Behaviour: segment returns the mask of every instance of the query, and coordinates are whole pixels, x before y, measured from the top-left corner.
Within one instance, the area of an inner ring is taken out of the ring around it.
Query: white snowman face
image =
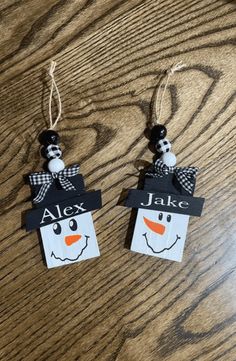
[[[181,261],[183,252],[184,244],[186,238],[189,216],[187,215],[155,211],[156,210],[149,210],[139,209],[138,212],[131,246],[131,250],[137,252],[158,257],[177,261]]]
[[[91,213],[87,212],[73,217],[62,220],[40,228],[47,265],[48,268],[56,267],[99,256],[100,255],[97,242]]]

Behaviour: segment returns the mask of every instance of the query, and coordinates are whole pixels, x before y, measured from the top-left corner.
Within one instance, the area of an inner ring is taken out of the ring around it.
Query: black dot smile
[[[147,246],[151,249],[153,253],[158,254],[164,252],[165,250],[169,250],[176,244],[179,239],[181,239],[181,237],[176,234],[176,239],[171,245],[171,246],[163,248],[161,251],[155,251],[151,245],[150,245],[147,237],[147,233],[144,233],[143,235],[146,241]]]
[[[77,261],[83,253],[85,249],[86,249],[88,245],[88,241],[90,237],[85,235],[86,240],[86,244],[85,245],[81,250],[81,251],[77,257],[73,259],[67,257],[63,259],[63,258],[56,256],[52,250],[51,257],[52,257],[63,262],[65,261],[69,261],[74,262],[72,261]]]

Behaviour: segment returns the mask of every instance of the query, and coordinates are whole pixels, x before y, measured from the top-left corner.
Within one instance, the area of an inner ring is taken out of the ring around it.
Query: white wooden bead
[[[171,152],[166,152],[168,153],[164,153],[161,157],[162,162],[166,165],[170,167],[176,165],[176,158],[175,154]]]
[[[48,168],[50,172],[54,173],[58,173],[59,172],[65,168],[65,164],[64,163],[61,159],[57,158],[50,160],[48,164]]]

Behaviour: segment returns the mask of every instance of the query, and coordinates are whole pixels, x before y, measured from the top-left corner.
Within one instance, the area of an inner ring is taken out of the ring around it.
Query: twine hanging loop
[[[52,60],[51,63],[49,71],[49,75],[51,78],[51,86],[49,100],[49,116],[50,128],[48,129],[54,129],[60,119],[62,111],[62,106],[61,102],[60,93],[55,80],[54,73],[57,64],[56,62]],[[58,113],[56,118],[55,121],[53,121],[52,116],[52,102],[54,89],[55,89],[57,98],[58,108]]]
[[[169,83],[170,78],[175,72],[180,70],[185,67],[186,67],[186,64],[184,64],[183,65],[182,60],[167,70],[165,75],[163,77],[158,87],[158,89],[156,93],[156,97],[154,107],[154,117],[153,121],[156,123],[161,123],[161,119],[163,106],[163,102],[167,87]],[[162,93],[160,97],[161,89],[166,78],[166,80],[165,85]],[[159,103],[159,98],[160,98],[160,102]],[[166,77],[167,75],[167,79]],[[159,112],[158,110],[159,108]]]

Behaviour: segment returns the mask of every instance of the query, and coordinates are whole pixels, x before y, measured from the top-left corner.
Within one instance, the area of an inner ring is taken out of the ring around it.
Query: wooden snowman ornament
[[[189,216],[201,216],[204,199],[202,198],[193,197],[193,193],[195,185],[195,180],[196,168],[179,168],[171,166],[171,169],[159,159],[154,165],[152,169],[146,173],[143,190],[129,190],[128,196],[126,202],[126,206],[138,209],[136,222],[131,245],[131,250],[137,252],[158,257],[176,261],[181,261],[188,227]],[[186,190],[180,182],[178,178],[177,171],[180,177],[185,177],[192,186],[190,192]]]
[[[43,145],[42,153],[48,161],[47,167],[49,171],[33,173],[29,175],[29,180],[33,197],[33,202],[34,208],[26,213],[26,230],[29,231],[39,229],[41,235],[47,267],[50,268],[66,265],[99,256],[100,255],[95,232],[91,211],[101,207],[101,191],[86,192],[82,175],[79,174],[79,166],[76,164],[66,168],[61,158],[62,152],[59,146],[59,135],[53,129],[60,117],[61,111],[53,124],[51,117],[51,101],[49,109],[51,128],[40,135],[40,141]],[[53,73],[56,64],[53,62],[51,67],[52,89],[55,84]],[[57,87],[56,88],[59,104],[59,110],[61,109],[60,96]]]
[[[176,261],[181,261],[186,237],[189,219],[190,216],[200,216],[203,208],[204,198],[193,197],[198,169],[195,167],[176,167],[176,157],[171,151],[171,143],[166,139],[167,131],[164,125],[157,124],[152,127],[150,137],[150,141],[156,149],[156,155],[154,163],[145,175],[144,186],[142,190],[133,189],[129,190],[125,205],[129,207],[138,209],[134,231],[131,243],[131,250],[140,253]],[[168,76],[164,90],[165,92],[169,78],[174,72],[182,67],[177,65],[168,72]]]

